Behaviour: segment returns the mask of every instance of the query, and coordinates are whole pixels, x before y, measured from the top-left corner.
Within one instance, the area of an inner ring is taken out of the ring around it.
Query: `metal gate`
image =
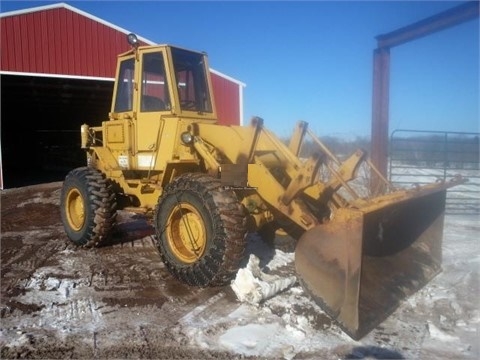
[[[399,187],[407,187],[416,184],[431,183],[440,180],[447,180],[459,174],[469,179],[467,183],[448,189],[446,212],[450,214],[480,214],[480,192],[479,133],[428,131],[404,130],[396,130],[391,133],[389,153],[389,180]]]

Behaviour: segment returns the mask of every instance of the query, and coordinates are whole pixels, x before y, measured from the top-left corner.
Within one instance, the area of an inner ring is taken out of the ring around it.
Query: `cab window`
[[[177,89],[181,108],[182,110],[202,112],[212,112],[212,107],[210,99],[210,95],[208,87],[206,71],[202,54],[190,52],[182,49],[172,48],[172,55],[175,72]]]
[[[143,62],[141,89],[141,100],[140,111],[147,112],[168,110],[171,108],[168,93],[168,87],[163,56],[161,52],[156,52],[152,53],[143,54]]]
[[[117,92],[115,98],[114,112],[124,112],[132,110],[133,102],[134,78],[134,58],[130,58],[122,61],[120,65],[117,87]]]

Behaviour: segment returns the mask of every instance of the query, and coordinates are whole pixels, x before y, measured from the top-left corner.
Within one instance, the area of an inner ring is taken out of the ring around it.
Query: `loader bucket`
[[[406,192],[399,195],[387,196],[364,207],[355,209],[342,208],[335,212],[334,217],[330,222],[315,227],[308,231],[299,239],[295,253],[295,266],[300,281],[305,290],[340,326],[349,336],[356,340],[361,338],[382,322],[397,308],[401,301],[421,288],[441,271],[443,225],[446,194],[446,188],[440,188],[435,190]]]

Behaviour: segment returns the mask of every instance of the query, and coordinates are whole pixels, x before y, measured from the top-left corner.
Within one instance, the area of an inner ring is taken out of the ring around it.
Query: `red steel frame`
[[[387,175],[388,159],[389,117],[389,87],[390,65],[390,48],[417,39],[462,23],[473,19],[479,16],[479,1],[468,1],[460,5],[415,23],[386,34],[377,36],[377,47],[374,51],[373,80],[372,114],[371,135],[371,153],[372,162],[385,177]]]

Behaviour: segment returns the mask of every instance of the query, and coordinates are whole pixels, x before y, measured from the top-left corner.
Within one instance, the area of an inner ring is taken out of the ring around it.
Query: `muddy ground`
[[[116,230],[115,241],[101,248],[91,249],[79,248],[68,241],[61,223],[59,209],[59,197],[61,182],[4,191],[1,200],[1,279],[2,359],[11,358],[110,358],[235,359],[233,355],[222,352],[193,349],[183,345],[181,336],[170,331],[180,317],[222,291],[227,291],[226,301],[235,301],[235,295],[226,289],[207,289],[189,288],[178,282],[164,269],[152,240],[153,229],[145,219],[128,213],[119,213],[119,225]],[[69,300],[61,303],[45,296],[39,297],[30,302],[17,300],[19,296],[35,291],[62,292],[62,297]],[[56,334],[57,324],[41,321],[42,311],[47,307],[54,310],[59,319],[66,320],[60,329],[61,337]],[[99,310],[109,325],[102,329],[88,329],[88,324]],[[139,324],[138,317],[148,317],[153,310],[162,308],[161,316],[150,319],[155,326]],[[32,317],[31,328],[22,326],[17,320],[26,317]],[[5,340],[12,340],[11,333],[16,334],[19,341],[7,344]],[[82,295],[71,296],[75,289],[81,289]]]
[[[46,184],[1,191],[1,265],[0,342],[2,359],[23,358],[63,359],[70,358],[237,359],[394,358],[454,358],[477,359],[479,354],[478,345],[478,270],[459,271],[455,278],[447,277],[433,282],[430,289],[411,299],[390,319],[361,342],[355,342],[342,333],[327,317],[310,303],[300,301],[301,291],[293,291],[280,300],[249,311],[259,313],[254,320],[246,314],[234,326],[246,328],[251,321],[266,327],[281,323],[286,330],[271,338],[272,348],[278,337],[292,334],[290,350],[256,351],[252,348],[244,350],[229,346],[224,336],[234,320],[233,315],[241,306],[230,287],[200,289],[186,286],[173,279],[163,266],[153,242],[153,229],[143,217],[121,211],[113,242],[100,248],[88,249],[79,248],[69,242],[63,230],[59,212],[59,198],[61,183]],[[305,344],[294,349],[296,341]],[[225,346],[216,346],[220,338]]]

